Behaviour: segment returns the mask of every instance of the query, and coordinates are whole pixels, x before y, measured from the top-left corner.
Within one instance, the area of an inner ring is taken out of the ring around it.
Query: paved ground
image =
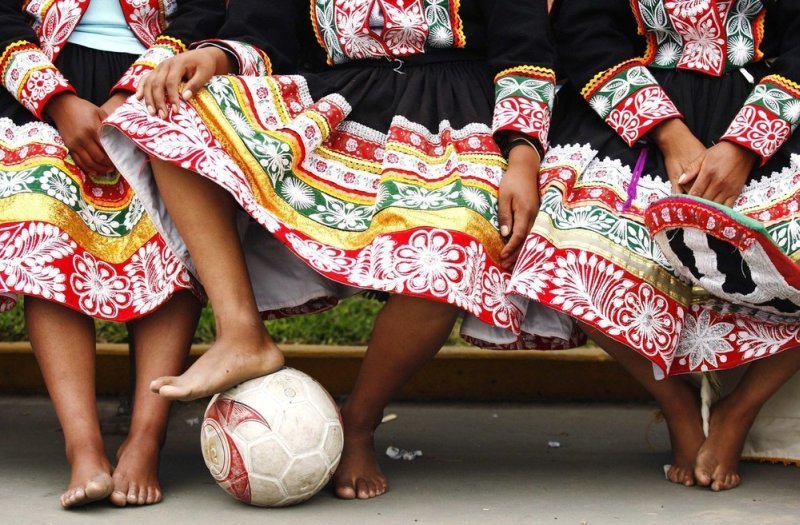
[[[202,414],[202,405],[183,405],[175,412],[161,470],[167,499],[155,507],[119,509],[103,504],[76,511],[62,511],[56,500],[67,480],[67,468],[61,452],[61,433],[46,399],[0,397],[0,521],[3,525],[54,524],[133,524],[138,525],[267,524],[386,525],[549,524],[795,524],[800,523],[800,468],[748,463],[742,467],[745,484],[734,492],[719,494],[674,486],[663,480],[661,465],[668,459],[664,424],[649,427],[654,409],[646,406],[591,405],[397,405],[390,408],[399,418],[381,429],[377,440],[383,450],[389,445],[422,450],[425,456],[409,462],[382,457],[382,464],[392,483],[392,492],[376,500],[355,503],[337,500],[327,490],[299,507],[273,510],[251,508],[236,502],[214,485],[203,464],[199,449],[197,427],[187,424]],[[116,403],[110,400],[101,404],[105,421],[113,428]],[[121,440],[121,436],[110,434],[107,440],[111,451]],[[550,441],[561,443],[559,449],[548,446]]]

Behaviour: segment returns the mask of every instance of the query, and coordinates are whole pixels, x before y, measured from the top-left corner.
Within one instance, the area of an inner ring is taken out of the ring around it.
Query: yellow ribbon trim
[[[108,237],[91,230],[73,210],[65,204],[52,198],[38,194],[19,194],[0,200],[0,223],[19,222],[41,222],[56,226],[66,233],[77,243],[87,251],[111,263],[116,264],[127,262],[137,250],[157,235],[156,229],[148,216],[144,216],[127,235],[120,237]]]

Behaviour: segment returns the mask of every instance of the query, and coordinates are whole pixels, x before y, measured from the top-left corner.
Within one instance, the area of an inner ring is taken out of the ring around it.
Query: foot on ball
[[[284,356],[275,343],[267,336],[255,344],[221,338],[183,374],[179,376],[158,378],[150,384],[151,390],[169,399],[187,401],[210,396],[230,388],[245,381],[271,373],[281,368],[284,363]]]

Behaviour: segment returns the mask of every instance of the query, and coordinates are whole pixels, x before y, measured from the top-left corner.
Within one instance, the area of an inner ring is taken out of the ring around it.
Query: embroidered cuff
[[[550,125],[550,117],[555,94],[555,74],[551,69],[529,66],[521,66],[500,72],[495,78],[495,103],[493,123],[493,133],[513,131],[527,135],[539,141],[543,148],[547,148],[547,137]]]
[[[762,166],[786,142],[800,122],[800,85],[778,75],[770,75],[761,80],[754,89],[722,138],[726,140],[750,149],[760,157]]]
[[[586,85],[581,93],[597,114],[611,126],[629,146],[633,146],[640,138],[656,125],[666,120],[682,116],[647,68],[641,65],[638,60],[623,63],[602,73]]]
[[[112,89],[111,92],[114,93],[122,90],[127,91],[135,92],[141,79],[148,73],[154,69],[162,62],[186,50],[186,46],[180,40],[166,36],[159,36],[151,47],[136,60]]]
[[[209,39],[194,44],[193,47],[200,48],[210,46],[217,47],[229,53],[236,59],[239,69],[238,74],[244,76],[263,76],[272,74],[272,68],[271,63],[266,53],[254,46],[243,42],[227,40],[213,39]]]
[[[34,114],[37,118],[42,119],[45,106],[52,97],[63,92],[69,92],[76,93],[74,89],[37,45],[24,41],[20,41],[8,46],[0,58],[0,76],[5,87],[20,103]]]

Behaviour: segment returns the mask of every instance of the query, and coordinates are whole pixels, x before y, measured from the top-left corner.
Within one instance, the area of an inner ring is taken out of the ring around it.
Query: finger
[[[151,71],[145,72],[139,80],[135,94],[136,100],[142,100],[144,97],[146,87],[149,82],[149,78]]]
[[[101,165],[94,161],[93,157],[85,150],[84,146],[80,146],[72,151],[71,152],[76,163],[85,173],[91,176],[96,176],[105,172],[105,168]]]
[[[179,92],[180,88],[180,84],[184,76],[179,68],[173,68],[167,76],[165,82],[167,103],[168,102],[171,107],[172,111],[177,111],[180,103],[180,96]]]
[[[512,262],[511,257],[519,251],[530,230],[531,218],[533,215],[531,211],[527,209],[519,209],[514,212],[512,234],[501,253],[501,259],[506,263]]]
[[[161,119],[165,119],[168,113],[167,102],[167,94],[169,78],[176,72],[168,65],[165,66],[161,74],[159,74],[157,81],[160,87],[156,90],[154,90],[154,106],[156,113]]]
[[[678,180],[678,186],[691,186],[698,176],[701,170],[702,163],[699,161],[695,161],[688,166],[680,176]]]
[[[728,207],[732,208],[735,206],[737,199],[738,201],[738,196],[733,195],[729,197],[724,200],[723,204]]]
[[[91,156],[96,165],[100,167],[100,173],[108,173],[114,170],[114,166],[107,154],[98,141],[94,141],[86,144],[84,147],[86,153]]]
[[[153,116],[157,116],[157,105],[159,100],[164,98],[164,83],[163,76],[165,69],[169,69],[167,65],[159,68],[151,73],[145,96],[146,105],[148,113]]]
[[[700,170],[697,176],[694,180],[690,189],[689,195],[694,196],[702,197],[706,194],[708,187],[711,183],[713,178],[713,173],[703,165]]]
[[[498,211],[499,228],[501,236],[505,238],[510,235],[512,226],[512,221],[511,198],[504,193],[499,194]]]
[[[188,100],[201,89],[204,87],[204,86],[213,75],[213,70],[202,65],[198,66],[185,84],[181,95],[184,100]]]
[[[82,154],[75,148],[71,148],[69,152],[72,159],[76,166],[83,172],[88,175],[94,175],[94,172],[89,167],[83,158]]]

